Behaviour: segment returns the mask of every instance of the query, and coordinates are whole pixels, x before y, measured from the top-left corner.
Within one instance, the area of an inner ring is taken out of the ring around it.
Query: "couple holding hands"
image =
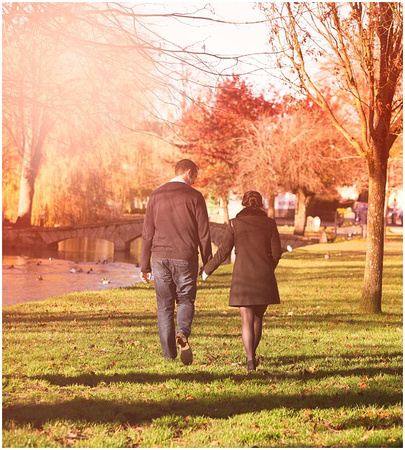
[[[153,270],[157,303],[158,329],[163,357],[167,359],[175,359],[179,348],[181,361],[187,365],[192,363],[193,355],[188,340],[194,315],[194,305],[197,289],[198,265],[198,248],[204,265],[200,273],[204,280],[213,273],[221,263],[228,259],[234,246],[236,255],[230,291],[229,306],[238,307],[240,311],[242,327],[242,339],[245,351],[248,371],[255,371],[258,363],[255,353],[261,338],[263,317],[268,305],[281,303],[274,271],[281,256],[281,244],[275,221],[267,216],[263,209],[262,197],[257,191],[249,191],[244,194],[242,201],[243,208],[227,226],[223,241],[213,258],[207,209],[202,194],[192,187],[198,175],[198,168],[194,162],[184,158],[175,165],[175,177],[152,193],[147,206],[142,233],[141,277],[144,282],[149,282]],[[173,313],[177,302],[176,328]]]

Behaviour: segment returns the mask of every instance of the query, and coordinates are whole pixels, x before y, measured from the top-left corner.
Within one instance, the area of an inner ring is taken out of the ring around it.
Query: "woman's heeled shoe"
[[[251,361],[247,361],[247,370],[248,372],[255,371],[256,369],[256,367],[255,360],[249,360]]]

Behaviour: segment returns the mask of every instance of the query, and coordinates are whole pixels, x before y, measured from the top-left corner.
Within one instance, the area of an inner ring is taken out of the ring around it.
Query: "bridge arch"
[[[58,251],[65,252],[103,252],[114,253],[114,244],[112,241],[102,238],[95,237],[91,236],[83,236],[81,237],[74,237],[61,240],[58,242],[56,244]]]
[[[130,243],[142,235],[143,218],[132,221],[127,221],[112,223],[99,224],[68,227],[62,227],[50,229],[42,229],[39,234],[48,247],[55,247],[60,242],[68,239],[81,238],[85,237],[97,239],[104,239],[114,244],[114,250],[120,251],[129,249]]]

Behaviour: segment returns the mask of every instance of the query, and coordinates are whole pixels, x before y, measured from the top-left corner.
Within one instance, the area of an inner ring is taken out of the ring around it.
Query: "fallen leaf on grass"
[[[347,384],[340,384],[342,385],[337,385],[335,386],[339,389],[350,390],[350,386]]]
[[[135,441],[131,442],[128,446],[130,448],[135,448],[139,447],[139,445],[142,440],[142,436],[139,436]]]
[[[72,431],[74,430],[69,430],[64,439],[70,440],[73,439],[81,439],[82,437],[82,433],[78,430]]]
[[[76,433],[72,433],[74,432],[69,431],[66,436],[66,438],[72,439],[73,438],[77,438],[78,436],[78,434]]]
[[[368,439],[373,432],[373,430],[369,430],[371,431],[366,431],[364,435],[360,438],[360,441],[364,441],[368,440]]]

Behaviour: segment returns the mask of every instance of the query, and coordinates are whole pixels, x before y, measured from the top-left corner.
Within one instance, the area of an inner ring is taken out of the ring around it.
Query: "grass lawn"
[[[365,256],[365,240],[347,242],[309,246],[284,255],[276,271],[282,300],[282,304],[270,306],[265,316],[263,338],[258,350],[261,362],[257,372],[247,375],[240,333],[240,320],[237,309],[227,307],[232,265],[223,266],[199,288],[191,342],[195,360],[191,366],[183,366],[180,361],[165,362],[161,356],[157,333],[154,286],[139,285],[110,291],[70,294],[38,302],[3,308],[3,447],[369,447],[402,447],[402,241],[394,240],[387,242],[384,274],[383,315],[363,315],[358,312]]]

